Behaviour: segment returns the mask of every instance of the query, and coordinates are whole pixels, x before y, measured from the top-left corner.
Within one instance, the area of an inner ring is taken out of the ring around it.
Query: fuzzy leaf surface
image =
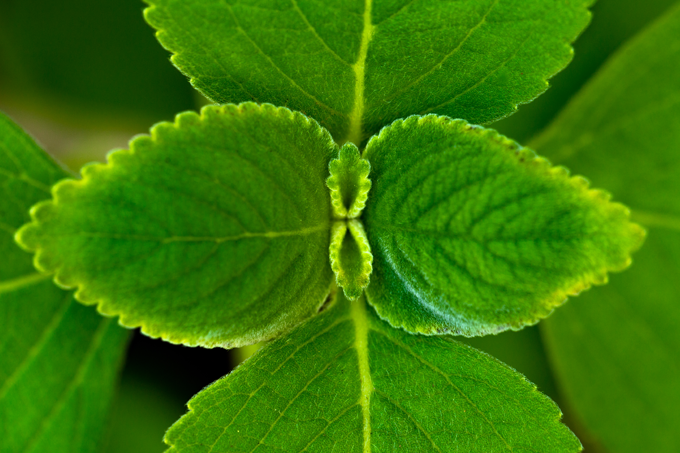
[[[609,284],[586,294],[541,324],[561,386],[590,431],[612,452],[623,453],[645,451],[667,453],[680,451],[680,412],[680,330],[680,209],[680,8],[679,4],[621,49],[567,107],[545,133],[531,144],[556,162],[588,175],[594,183],[605,188],[632,208],[632,218],[648,228],[648,238],[629,271],[620,276],[613,276]]]
[[[605,283],[607,271],[624,269],[630,263],[630,253],[640,246],[645,230],[628,220],[628,210],[622,205],[610,202],[608,194],[589,188],[586,179],[570,176],[565,168],[551,166],[549,162],[492,130],[470,125],[464,121],[429,115],[396,121],[368,143],[364,157],[370,162],[373,185],[363,217],[374,258],[371,283],[367,289],[368,300],[384,319],[411,332],[433,334],[449,332],[469,336],[488,334],[536,323],[567,298],[597,283]]]
[[[31,256],[20,249],[13,240],[15,230],[29,220],[28,209],[37,202],[49,198],[51,185],[69,175],[46,155],[33,140],[8,118],[0,113],[0,324],[0,453],[76,452],[93,453],[100,451],[111,402],[128,334],[112,320],[101,317],[93,309],[84,307],[73,300],[71,293],[58,289],[50,280],[48,275],[36,272],[31,262]]]
[[[372,270],[372,262],[373,258],[367,236],[362,224],[359,220],[354,219],[347,222],[343,221],[337,221],[333,223],[330,251],[330,258],[331,266],[336,276],[336,283],[343,290],[346,297],[351,300],[355,300],[360,296],[369,283]]]
[[[54,186],[53,199],[32,209],[33,222],[22,229],[17,237],[26,248],[37,251],[35,262],[39,269],[56,272],[56,281],[65,287],[78,287],[75,298],[86,304],[98,304],[102,313],[120,316],[122,325],[141,328],[146,334],[182,344],[232,347],[268,339],[314,313],[324,301],[333,278],[328,259],[331,198],[325,185],[330,158],[338,151],[331,138],[316,122],[284,108],[248,103],[239,105],[211,106],[204,108],[200,116],[192,112],[180,114],[174,123],[161,123],[152,128],[151,135],[135,138],[128,149],[109,154],[109,163],[84,167],[81,180],[69,180]]]
[[[199,393],[188,404],[190,411],[168,430],[165,441],[172,446],[168,453],[247,452],[470,452],[524,451],[553,453],[581,451],[579,440],[560,422],[560,410],[520,374],[486,354],[447,338],[415,336],[393,328],[378,318],[363,298],[350,302],[340,295],[332,307],[265,347],[229,375]]]
[[[513,113],[518,105],[532,100],[547,88],[547,80],[570,61],[572,54],[570,44],[588,23],[590,0],[555,1],[551,0],[257,0],[146,0],[152,6],[145,11],[146,20],[158,31],[157,36],[162,45],[173,53],[173,62],[205,96],[219,103],[252,100],[286,106],[315,118],[341,143],[349,141],[359,145],[393,120],[413,114],[438,113],[480,124],[491,122]]]
[[[360,153],[355,145],[347,142],[339,151],[337,159],[333,159],[329,164],[330,177],[326,180],[326,184],[330,190],[334,217],[338,219],[353,219],[359,217],[365,205],[371,185],[371,181],[368,177],[370,170],[370,165],[368,161],[361,158]]]

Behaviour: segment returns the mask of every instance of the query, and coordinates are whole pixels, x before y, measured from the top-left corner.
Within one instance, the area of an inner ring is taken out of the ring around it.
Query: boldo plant
[[[78,178],[61,168],[6,116],[0,117],[1,239],[0,332],[0,452],[97,452],[127,336],[115,323],[176,344],[229,348],[267,342],[253,357],[188,401],[189,410],[165,435],[170,452],[579,452],[582,444],[562,422],[559,408],[517,371],[454,338],[488,335],[536,324],[567,300],[629,266],[648,229],[649,237],[633,269],[568,311],[570,317],[550,319],[544,334],[565,394],[611,451],[678,451],[680,439],[670,428],[677,419],[678,387],[677,283],[680,274],[680,6],[676,6],[617,54],[531,145],[550,160],[486,127],[546,91],[548,80],[572,59],[571,44],[588,23],[590,0],[332,0],[148,0],[145,16],[180,71],[215,105],[177,115],[109,155],[107,164],[86,165]],[[608,414],[597,397],[624,399],[630,411],[652,409],[649,420],[621,437],[621,414]],[[619,342],[586,321],[640,322],[641,341]],[[571,175],[563,163],[608,190],[593,189],[584,177]],[[656,347],[642,354],[646,340]]]

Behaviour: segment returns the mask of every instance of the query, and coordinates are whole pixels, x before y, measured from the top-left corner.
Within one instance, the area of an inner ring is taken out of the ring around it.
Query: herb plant
[[[148,335],[183,345],[226,348],[268,342],[254,357],[189,401],[189,412],[170,428],[165,439],[172,452],[335,451],[580,452],[581,442],[560,421],[561,411],[520,374],[489,356],[454,340],[452,335],[481,336],[535,324],[572,296],[608,280],[608,272],[624,270],[644,239],[645,229],[629,220],[631,211],[599,189],[486,126],[544,92],[548,79],[567,64],[572,54],[570,44],[588,23],[590,0],[321,1],[150,0],[145,16],[177,66],[214,105],[178,115],[173,123],[160,123],[108,157],[108,163],[84,166],[78,179],[59,167],[5,116],[0,117],[0,150],[2,255],[0,292],[3,354],[0,375],[0,426],[9,426],[0,451],[96,451],[127,334],[83,305],[96,305],[99,312]],[[678,230],[680,47],[680,8],[676,7],[615,58],[532,145],[556,162],[578,169],[633,207],[634,220],[650,229],[650,246],[665,250],[668,265],[641,251],[641,265],[575,308],[605,319],[628,296],[643,301],[642,289],[663,284],[680,269]],[[664,346],[645,362],[650,367],[668,366],[660,385],[625,371],[626,382],[611,369],[628,367],[627,348],[609,353],[584,339],[592,358],[579,352],[577,321],[550,321],[546,334],[568,394],[613,451],[641,451],[640,435],[621,440],[592,395],[612,382],[625,393],[630,382],[641,391],[631,411],[652,405],[670,427],[677,416],[671,405],[678,401],[675,311],[664,311],[677,297],[676,287],[649,293],[657,305],[638,309],[657,331],[640,336]],[[676,451],[678,436],[662,428],[653,451]],[[602,377],[582,371],[584,362],[603,369]],[[32,260],[11,241],[36,254]],[[54,376],[45,386],[39,376]]]

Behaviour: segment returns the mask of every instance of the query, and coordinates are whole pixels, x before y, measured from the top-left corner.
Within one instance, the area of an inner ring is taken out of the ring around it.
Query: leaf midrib
[[[220,237],[202,236],[176,236],[164,237],[137,235],[97,232],[79,232],[69,235],[60,235],[63,236],[76,236],[109,239],[117,239],[135,241],[159,242],[162,244],[166,244],[178,242],[210,242],[221,243],[253,238],[264,238],[273,239],[281,237],[300,236],[305,236],[330,229],[330,222],[311,227],[303,228],[298,230],[278,231],[252,232],[245,232],[237,235]]]
[[[350,122],[348,136],[343,142],[352,142],[358,147],[360,146],[363,138],[363,126],[362,121],[365,108],[364,90],[365,92],[365,65],[367,56],[368,46],[372,38],[374,30],[371,17],[372,5],[372,0],[365,0],[363,19],[363,28],[358,57],[355,63],[351,66],[355,76],[354,104],[349,116]]]
[[[359,300],[350,302],[351,306],[350,314],[355,330],[355,336],[354,347],[357,352],[360,382],[360,393],[359,404],[361,405],[363,421],[363,453],[371,453],[371,425],[370,402],[371,395],[375,390],[373,385],[369,363],[368,338],[369,329],[365,303],[365,298],[360,298]]]

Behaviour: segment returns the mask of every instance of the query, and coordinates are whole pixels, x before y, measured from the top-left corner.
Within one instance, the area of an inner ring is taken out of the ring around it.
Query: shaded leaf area
[[[466,119],[474,123],[487,123],[511,114],[519,104],[529,102],[548,87],[546,80],[564,67],[571,59],[571,43],[588,23],[590,0],[559,2],[544,0],[475,0],[453,1],[429,0],[355,0],[223,1],[147,0],[151,7],[146,10],[146,20],[157,29],[160,43],[173,54],[173,61],[201,92],[216,102],[258,101],[284,105],[313,117],[329,130],[338,142],[351,141],[358,145],[392,121],[412,114],[433,112]]]
[[[14,230],[29,220],[28,210],[32,204],[49,197],[49,186],[69,175],[55,163],[17,126],[0,113],[0,253],[0,382],[0,424],[3,428],[0,452],[74,452],[93,453],[101,450],[103,435],[115,384],[128,335],[111,320],[103,318],[94,311],[76,303],[70,293],[59,289],[49,281],[49,275],[37,273],[31,264],[31,256],[20,249],[13,241]]]
[[[629,264],[631,252],[639,247],[644,236],[642,228],[628,221],[628,209],[610,201],[607,193],[589,188],[586,179],[570,176],[564,167],[551,167],[549,162],[492,130],[470,125],[464,121],[429,115],[396,121],[369,142],[364,157],[371,162],[373,186],[363,217],[374,257],[374,268],[367,296],[380,315],[393,325],[414,332],[433,334],[449,332],[470,336],[492,333],[536,323],[565,301],[568,295],[574,295],[594,284],[605,283],[608,271],[621,271]]]
[[[179,343],[207,346],[237,346],[271,338],[317,311],[327,295],[333,278],[328,259],[330,219],[330,197],[324,183],[328,173],[328,161],[337,150],[329,134],[308,118],[284,108],[248,104],[204,107],[200,116],[192,111],[178,115],[175,122],[155,125],[150,136],[140,136],[131,142],[130,149],[109,154],[109,163],[84,167],[82,181],[68,180],[57,185],[53,191],[54,199],[32,209],[33,222],[22,229],[18,236],[23,246],[36,251],[37,268],[56,272],[56,281],[66,287],[79,287],[75,297],[87,304],[98,304],[102,313],[121,316],[120,323],[130,327],[140,326],[146,334]]]
[[[197,395],[189,403],[190,412],[170,428],[165,441],[173,447],[168,452],[337,452],[461,452],[521,451],[526,452],[580,452],[580,441],[559,421],[560,409],[518,373],[484,353],[447,338],[415,336],[393,328],[379,319],[362,298],[351,303],[340,295],[333,306],[262,349],[233,372]]]
[[[593,182],[610,190],[620,199],[631,206],[633,218],[648,228],[648,239],[629,272],[622,276],[615,276],[607,287],[596,289],[550,319],[543,326],[560,383],[587,426],[612,452],[632,452],[643,451],[674,452],[680,450],[680,416],[677,411],[680,401],[680,337],[677,327],[680,322],[680,189],[680,7],[676,6],[617,53],[534,144],[542,153],[591,177]]]

